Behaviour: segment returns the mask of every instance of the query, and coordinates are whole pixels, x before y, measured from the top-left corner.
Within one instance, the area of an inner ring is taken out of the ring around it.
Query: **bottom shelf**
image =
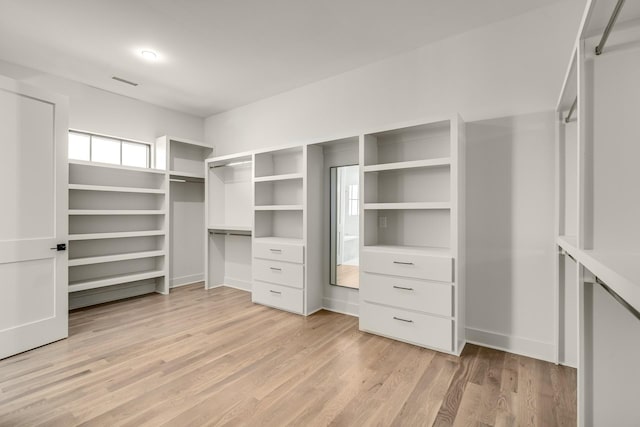
[[[164,270],[154,270],[152,271],[141,272],[122,275],[117,275],[96,279],[86,280],[84,281],[70,282],[68,288],[68,292],[71,293],[86,290],[110,286],[137,281],[151,279],[165,276]]]
[[[255,237],[253,242],[260,243],[282,244],[295,245],[304,245],[303,239],[294,238],[272,237]]]

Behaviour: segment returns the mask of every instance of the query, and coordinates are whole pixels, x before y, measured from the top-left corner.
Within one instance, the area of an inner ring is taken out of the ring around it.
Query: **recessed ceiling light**
[[[148,60],[155,60],[157,59],[157,55],[155,52],[148,50],[143,50],[139,53],[143,56],[142,57]]]

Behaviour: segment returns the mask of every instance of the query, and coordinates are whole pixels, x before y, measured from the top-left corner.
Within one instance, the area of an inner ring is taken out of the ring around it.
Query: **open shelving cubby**
[[[452,204],[451,147],[452,123],[449,119],[440,121],[370,134],[363,136],[363,187],[364,249],[379,246],[400,248],[409,247],[414,250],[439,251],[451,248],[451,208]]]
[[[74,308],[92,303],[105,302],[95,291],[105,287],[122,297],[151,292],[168,293],[166,250],[166,182],[164,172],[152,169],[128,167],[69,160],[69,282],[70,306]]]
[[[304,185],[304,147],[298,145],[297,147],[282,149],[255,154],[254,175],[254,235],[256,239],[275,238],[300,239],[302,243],[303,233]]]
[[[205,197],[205,216],[207,224],[205,254],[205,285],[207,289],[223,285],[232,286],[246,290],[251,290],[251,242],[253,215],[253,190],[252,186],[253,166],[253,154],[238,154],[237,155],[216,157],[206,160]]]

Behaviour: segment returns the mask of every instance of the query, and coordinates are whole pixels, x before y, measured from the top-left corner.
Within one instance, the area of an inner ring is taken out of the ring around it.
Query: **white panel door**
[[[57,251],[57,244],[67,244],[68,231],[67,192],[68,176],[67,155],[68,109],[66,99],[0,76],[0,205],[0,336],[0,359],[68,337],[67,251]]]

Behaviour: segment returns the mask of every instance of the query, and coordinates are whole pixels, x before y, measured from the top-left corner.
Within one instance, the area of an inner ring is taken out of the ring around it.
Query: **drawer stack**
[[[445,255],[440,256],[426,255],[404,251],[386,251],[377,249],[363,251],[360,317],[360,329],[427,347],[433,348],[448,352],[453,352],[454,335],[453,274],[453,258]]]
[[[302,314],[304,309],[304,246],[298,239],[266,238],[255,238],[253,248],[253,277],[252,302],[262,304],[296,313]]]

